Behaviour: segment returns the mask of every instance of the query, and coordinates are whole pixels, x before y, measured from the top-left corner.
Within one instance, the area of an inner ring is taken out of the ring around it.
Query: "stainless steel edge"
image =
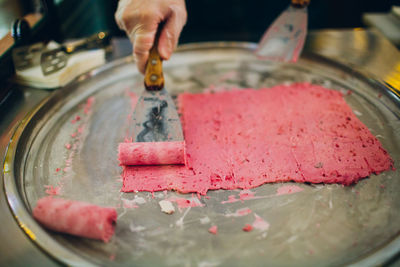
[[[31,111],[23,118],[15,128],[10,141],[5,152],[5,157],[3,165],[3,174],[4,182],[3,184],[8,203],[14,218],[19,226],[29,238],[45,252],[58,261],[62,260],[62,263],[73,266],[95,266],[87,262],[83,265],[82,265],[83,259],[67,249],[51,238],[40,238],[46,242],[42,245],[38,242],[35,241],[38,235],[44,237],[49,235],[31,216],[19,195],[14,173],[13,165],[19,140],[22,134],[34,115],[53,99],[59,97],[65,97],[65,92],[68,92],[68,88],[73,87],[75,84],[80,83],[114,67],[132,61],[132,57],[125,57],[109,63],[80,76],[73,82],[67,86],[65,90],[60,90],[46,97]],[[50,247],[53,249],[49,251],[43,247]]]
[[[14,175],[14,170],[12,169],[19,138],[28,124],[30,120],[51,98],[62,95],[65,91],[59,91],[47,97],[31,112],[23,119],[17,127],[6,150],[6,156],[3,167],[4,181],[8,202],[19,225],[30,238],[35,241],[36,237],[31,234],[36,233],[39,235],[48,235],[32,218],[29,214],[24,204],[18,196],[17,182],[13,179]],[[400,248],[400,238],[396,238],[379,251],[357,262],[354,266],[368,266],[385,263],[393,257]],[[232,47],[255,50],[256,44],[252,43],[230,42],[219,42],[215,43],[211,42],[200,44],[189,44],[179,47],[177,51],[187,51],[193,49],[197,49],[213,47]],[[69,251],[50,238],[47,245],[52,246],[54,250],[50,251],[50,255],[58,259],[61,257],[64,263],[69,265],[78,266],[82,259]],[[130,56],[122,59],[115,61],[81,76],[74,83],[82,82],[103,72],[109,69],[124,63],[133,61]],[[399,100],[390,88],[383,80],[376,77],[367,76],[368,82],[383,89],[387,94],[391,96],[392,103],[386,103],[390,106],[394,103],[398,105]],[[357,72],[367,74],[360,67]],[[334,61],[328,59],[332,64]]]

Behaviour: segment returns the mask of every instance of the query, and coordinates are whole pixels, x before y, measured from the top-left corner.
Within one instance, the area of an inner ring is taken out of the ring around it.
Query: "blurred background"
[[[187,0],[188,21],[181,36],[181,43],[191,42],[221,40],[258,41],[271,22],[288,6],[290,0],[276,1],[246,0]],[[125,35],[119,31],[114,21],[114,14],[118,0],[89,0],[85,1],[77,0],[0,0],[0,39],[6,35],[15,19],[30,13],[47,11],[48,15],[46,26],[40,34],[44,37],[60,40],[83,37],[96,32],[107,30],[118,36]],[[389,0],[374,1],[370,0],[312,0],[309,9],[309,29],[334,28],[347,28],[364,27],[368,21],[365,17],[366,13],[388,13],[397,1]]]
[[[0,102],[4,97],[7,85],[3,85],[15,72],[11,54],[12,48],[37,42],[53,40],[60,42],[81,38],[103,31],[107,31],[114,37],[114,41],[119,40],[125,43],[124,47],[131,49],[130,42],[120,39],[125,37],[125,33],[119,30],[114,19],[114,14],[119,0],[0,0]],[[274,1],[248,0],[187,0],[188,20],[180,38],[180,43],[212,41],[243,41],[258,42],[267,28],[280,13],[290,4],[290,0]],[[312,0],[309,9],[309,29],[360,29],[364,27],[373,27],[377,29],[399,48],[400,44],[400,7],[394,8],[395,4],[399,5],[398,0]],[[10,30],[18,18],[25,18],[31,27],[28,32],[22,31],[22,37],[15,42]],[[117,52],[113,54],[119,57],[128,55]]]

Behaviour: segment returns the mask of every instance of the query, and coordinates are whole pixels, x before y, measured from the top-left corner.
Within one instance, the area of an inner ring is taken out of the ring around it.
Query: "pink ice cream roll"
[[[107,243],[113,235],[118,212],[114,208],[106,207],[102,207],[88,203],[55,198],[48,196],[38,200],[36,206],[33,211],[33,217],[45,227],[54,231],[89,238],[102,240]]]
[[[176,141],[174,142],[145,142],[123,143],[119,143],[119,157],[120,165],[166,165],[181,164],[185,164],[185,141]]]

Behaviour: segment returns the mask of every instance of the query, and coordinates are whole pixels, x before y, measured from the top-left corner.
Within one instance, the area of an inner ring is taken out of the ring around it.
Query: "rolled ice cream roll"
[[[33,217],[44,226],[49,229],[55,231],[88,238],[103,240],[104,242],[108,242],[113,235],[118,212],[114,208],[106,207],[102,207],[88,203],[76,201],[67,200],[59,198],[54,198],[50,196],[39,199],[33,211]]]
[[[119,157],[120,165],[164,165],[181,164],[185,164],[185,141],[174,142],[144,142],[124,143],[120,143],[118,148],[119,152]]]

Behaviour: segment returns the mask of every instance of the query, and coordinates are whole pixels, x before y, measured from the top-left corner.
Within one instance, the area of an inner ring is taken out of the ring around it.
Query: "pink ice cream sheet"
[[[186,93],[179,95],[178,101],[186,144],[186,166],[123,166],[123,192],[174,190],[184,193],[193,192],[204,194],[209,190],[222,189],[249,189],[268,183],[287,181],[319,183],[337,183],[349,185],[374,173],[378,173],[393,168],[393,161],[378,140],[354,114],[340,92],[307,83],[290,84],[256,90],[252,89],[245,89],[213,93],[190,94]]]

